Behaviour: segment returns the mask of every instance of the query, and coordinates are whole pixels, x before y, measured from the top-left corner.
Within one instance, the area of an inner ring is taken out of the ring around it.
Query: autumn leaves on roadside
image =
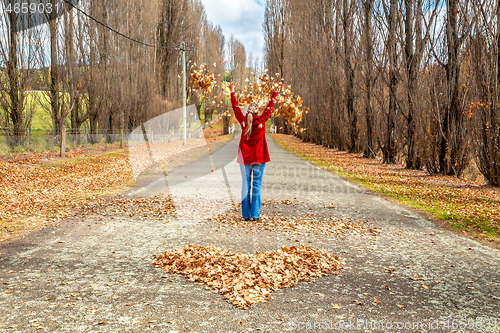
[[[276,100],[277,107],[272,114],[277,117],[282,117],[287,120],[289,126],[293,127],[295,131],[303,131],[304,128],[299,129],[298,125],[302,119],[303,112],[302,108],[303,102],[300,96],[296,95],[292,90],[291,84],[287,86],[281,84],[284,80],[277,72],[274,77],[267,74],[258,77],[258,83],[250,83],[247,77],[245,81],[249,83],[243,87],[236,95],[240,106],[244,107],[254,102],[267,99],[275,89],[278,93]],[[194,62],[191,69],[190,81],[194,88],[202,91],[205,100],[209,101],[212,94],[216,88],[217,83],[220,82],[219,87],[221,91],[218,95],[213,97],[212,103],[220,107],[224,105],[224,99],[227,92],[223,80],[214,74],[209,74],[208,70],[205,64],[200,64],[198,68]],[[226,115],[231,111],[227,110],[223,113]],[[212,68],[216,68],[215,62]],[[266,105],[261,105],[262,109]],[[265,72],[269,72],[266,68]]]

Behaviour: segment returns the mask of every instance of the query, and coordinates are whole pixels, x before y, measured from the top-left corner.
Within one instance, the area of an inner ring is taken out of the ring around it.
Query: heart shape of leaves
[[[151,264],[155,266],[164,268],[166,272],[180,274],[192,281],[205,283],[210,288],[223,294],[228,302],[240,308],[244,309],[253,304],[266,301],[270,297],[270,293],[279,289],[293,286],[299,282],[314,277],[320,277],[340,270],[342,266],[340,258],[320,249],[315,249],[302,246],[283,247],[277,250],[262,252],[251,255],[234,252],[214,246],[197,246],[189,245],[188,247],[166,251],[161,255],[157,256]]]

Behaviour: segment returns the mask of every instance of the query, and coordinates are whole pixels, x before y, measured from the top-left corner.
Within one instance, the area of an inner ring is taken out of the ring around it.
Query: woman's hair
[[[247,121],[245,131],[245,135],[247,139],[249,139],[251,135],[252,131],[253,117],[255,114],[258,114],[259,108],[258,104],[257,103],[253,103],[249,105],[247,113]]]
[[[247,120],[247,122],[245,130],[245,136],[247,139],[248,140],[250,138],[252,130],[253,119],[253,115],[252,113],[248,113]]]

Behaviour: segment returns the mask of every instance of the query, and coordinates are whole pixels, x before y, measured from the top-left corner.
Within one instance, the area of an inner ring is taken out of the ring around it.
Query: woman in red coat
[[[272,112],[274,105],[274,101],[277,95],[277,91],[274,91],[269,102],[261,115],[258,114],[259,108],[257,104],[253,103],[249,105],[247,114],[244,116],[239,106],[234,91],[235,82],[232,82],[229,86],[231,93],[231,99],[232,107],[236,117],[242,128],[242,133],[239,145],[237,161],[240,165],[240,169],[242,174],[242,215],[245,220],[260,220],[261,198],[261,186],[265,165],[270,160],[265,133],[266,129],[265,124]]]

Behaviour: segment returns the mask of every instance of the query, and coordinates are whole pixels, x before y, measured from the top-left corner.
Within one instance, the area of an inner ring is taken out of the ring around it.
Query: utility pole
[[[186,76],[187,78],[186,69],[186,51],[194,51],[194,48],[187,48],[185,42],[181,42],[180,47],[177,47],[174,49],[182,52],[182,86],[183,96],[182,100],[183,110],[182,118],[183,122],[183,128],[182,132],[183,142],[183,146],[186,146],[187,142],[186,143],[187,135],[187,124],[186,126],[187,118],[186,112],[187,96],[187,85]]]
[[[182,78],[183,100],[183,116],[182,114],[183,120],[183,146],[186,146],[187,129],[186,122],[187,118],[186,113],[186,102],[187,97],[186,84],[186,50],[185,43],[183,42],[181,43],[182,59],[182,73],[183,71]]]

